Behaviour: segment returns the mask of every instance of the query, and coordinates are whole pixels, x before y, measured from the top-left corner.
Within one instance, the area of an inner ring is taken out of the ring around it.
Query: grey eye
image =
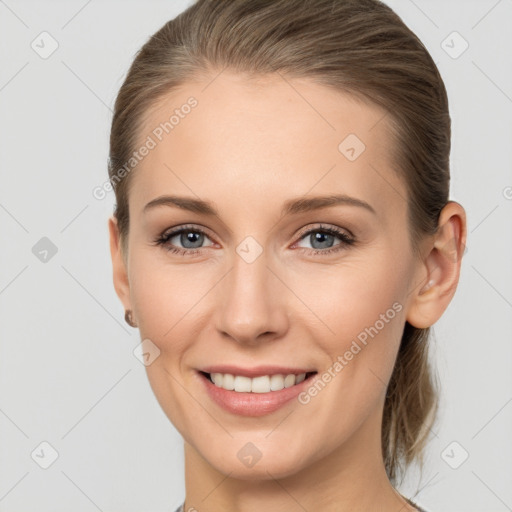
[[[300,247],[304,247],[309,248],[316,250],[321,249],[328,249],[339,244],[344,241],[341,234],[332,234],[325,230],[320,229],[316,229],[309,232],[304,235],[297,245]],[[334,243],[336,239],[341,240],[337,243]]]
[[[195,230],[183,230],[180,232],[175,234],[169,238],[169,243],[173,245],[187,249],[193,249],[202,247],[206,239],[207,241],[208,239],[205,234]],[[212,245],[211,243],[206,245]]]
[[[331,234],[323,232],[317,232],[310,234],[309,238],[313,249],[318,249],[329,248],[333,246],[335,236]]]

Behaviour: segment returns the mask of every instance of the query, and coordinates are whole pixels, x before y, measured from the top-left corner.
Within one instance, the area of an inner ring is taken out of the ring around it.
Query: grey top
[[[428,512],[410,500],[406,498],[406,499],[408,502],[408,503],[417,508],[419,512]],[[184,503],[174,511],[177,512],[184,512]]]

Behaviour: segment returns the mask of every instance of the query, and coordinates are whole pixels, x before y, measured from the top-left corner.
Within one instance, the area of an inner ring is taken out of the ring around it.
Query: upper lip
[[[302,373],[310,373],[316,371],[313,369],[268,365],[262,365],[250,368],[244,368],[234,365],[222,364],[224,365],[214,365],[202,368],[198,370],[207,373],[219,373],[250,377],[250,378],[267,375],[283,374],[284,375],[293,374],[298,375]]]

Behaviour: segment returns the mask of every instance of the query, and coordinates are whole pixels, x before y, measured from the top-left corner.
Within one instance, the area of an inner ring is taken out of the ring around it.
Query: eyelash
[[[318,249],[298,248],[307,251],[315,255],[318,254],[325,255],[337,252],[342,250],[346,247],[354,244],[356,239],[335,227],[321,225],[317,227],[304,232],[300,236],[298,240],[299,241],[316,232],[326,233],[339,238],[341,243],[327,249]],[[166,248],[169,252],[182,255],[192,256],[200,252],[204,248],[188,249],[184,249],[177,247],[168,245],[168,242],[171,238],[184,232],[192,232],[202,234],[210,238],[206,232],[200,228],[195,226],[183,226],[177,229],[163,233],[154,240],[154,244]]]

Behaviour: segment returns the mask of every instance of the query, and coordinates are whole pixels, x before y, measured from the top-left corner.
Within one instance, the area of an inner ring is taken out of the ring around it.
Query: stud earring
[[[132,311],[128,309],[128,310],[125,311],[125,319],[126,323],[132,327],[137,327],[137,325],[133,320],[132,315]]]

